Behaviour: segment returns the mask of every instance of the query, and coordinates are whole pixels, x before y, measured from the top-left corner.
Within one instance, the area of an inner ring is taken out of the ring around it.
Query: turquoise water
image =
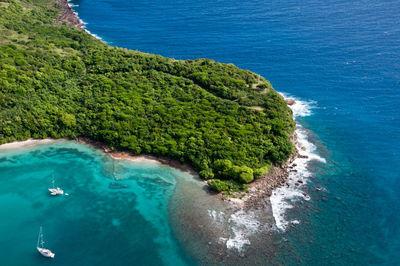
[[[290,226],[287,230],[276,235],[275,256],[270,260],[288,264],[329,265],[400,265],[400,170],[400,156],[398,146],[400,142],[400,25],[399,21],[400,5],[398,1],[361,0],[355,1],[336,0],[318,1],[314,0],[296,1],[292,0],[276,1],[255,0],[251,1],[224,0],[218,1],[166,0],[160,1],[74,0],[75,9],[87,24],[87,29],[101,37],[110,44],[181,59],[205,57],[224,62],[230,62],[263,75],[270,80],[276,89],[294,96],[308,104],[309,116],[298,117],[298,122],[306,128],[307,138],[318,148],[315,152],[326,159],[326,163],[312,162],[308,168],[314,176],[304,190],[310,197],[309,201],[300,200],[284,215],[287,220],[298,220],[301,224]]]
[[[194,263],[188,256],[194,249],[203,255],[220,255],[218,263],[227,257],[222,245],[208,245],[208,240],[199,228],[208,222],[197,224],[205,217],[213,217],[216,231],[209,231],[217,237],[221,236],[234,244],[251,242],[237,264],[338,265],[400,265],[400,247],[400,156],[398,146],[400,142],[400,25],[399,21],[400,5],[397,1],[360,0],[356,1],[333,0],[277,1],[216,1],[168,0],[158,1],[76,0],[71,2],[89,29],[110,44],[181,59],[205,57],[224,62],[230,62],[258,73],[269,79],[277,90],[296,97],[304,107],[303,114],[297,118],[309,142],[314,143],[316,153],[327,162],[312,161],[302,173],[312,176],[302,189],[311,199],[290,202],[293,207],[284,213],[285,221],[292,221],[285,231],[273,227],[269,218],[264,223],[273,229],[265,235],[257,231],[261,226],[253,222],[251,215],[233,215],[207,209],[209,202],[200,201],[202,208],[192,208],[192,215],[174,216],[189,199],[172,193],[181,187],[174,177],[182,177],[181,172],[158,166],[129,165],[119,161],[117,170],[132,187],[124,192],[109,190],[111,161],[101,153],[84,146],[63,143],[59,148],[41,147],[26,151],[4,152],[0,165],[1,217],[0,256],[4,265],[26,265],[50,263],[70,265],[121,265],[125,264],[148,265]],[[40,257],[34,249],[40,224],[44,226],[48,247],[55,251],[57,257],[51,262]],[[53,170],[59,184],[69,193],[68,197],[50,198],[46,195]],[[226,219],[239,233],[237,238],[223,234],[219,220]],[[188,182],[183,190],[193,194],[200,189],[187,190],[197,184]],[[243,232],[257,233],[241,239]],[[253,225],[254,231],[243,225]]]
[[[0,251],[1,265],[116,265],[184,265],[191,262],[172,235],[168,215],[168,203],[176,185],[177,178],[192,178],[187,173],[150,161],[132,162],[112,159],[101,151],[84,144],[66,141],[58,141],[20,150],[0,150],[0,232]],[[40,226],[44,227],[45,246],[56,254],[53,260],[42,257],[35,249]],[[69,194],[55,197],[49,196],[47,189],[51,187],[52,173],[55,177],[56,184]],[[109,188],[113,178],[113,167],[120,183],[130,187],[122,189]]]

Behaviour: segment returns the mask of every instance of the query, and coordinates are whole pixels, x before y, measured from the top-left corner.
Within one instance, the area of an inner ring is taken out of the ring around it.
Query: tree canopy
[[[60,12],[60,3],[54,0],[0,0],[0,143],[31,138],[64,137],[74,138],[81,136],[106,143],[110,148],[128,150],[135,154],[149,154],[173,158],[190,164],[205,179],[233,180],[240,183],[247,183],[267,172],[270,165],[283,163],[289,156],[293,148],[289,138],[295,126],[289,109],[280,95],[273,89],[268,81],[251,71],[240,69],[232,64],[225,64],[206,59],[187,60],[183,61],[107,45],[81,30],[57,22]],[[219,188],[230,187],[217,182]]]

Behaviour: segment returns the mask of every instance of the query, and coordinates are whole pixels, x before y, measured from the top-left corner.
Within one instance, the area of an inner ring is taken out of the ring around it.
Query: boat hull
[[[49,188],[51,189],[47,189],[49,190],[51,195],[53,196],[60,195],[64,194],[64,191],[59,188],[55,189],[53,188]]]
[[[43,256],[49,258],[54,258],[55,254],[53,253],[48,249],[37,247],[38,252]]]

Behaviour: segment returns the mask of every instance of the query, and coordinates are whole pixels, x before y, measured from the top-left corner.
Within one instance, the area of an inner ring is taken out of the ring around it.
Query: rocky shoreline
[[[234,193],[234,197],[227,196],[220,194],[221,198],[225,201],[231,202],[241,208],[248,209],[252,209],[260,207],[260,204],[264,204],[262,203],[262,199],[269,198],[271,195],[274,189],[288,185],[287,182],[290,172],[296,171],[294,162],[296,158],[301,157],[297,149],[298,144],[296,132],[293,132],[290,138],[291,144],[292,142],[294,148],[292,153],[286,162],[281,166],[273,166],[269,173],[262,177],[257,179],[248,185],[248,193]],[[297,102],[293,99],[287,98],[282,97],[288,106],[293,106]]]
[[[297,136],[295,132],[291,135],[291,141],[294,147],[294,149],[291,155],[283,166],[273,166],[269,173],[262,177],[257,179],[248,185],[248,192],[246,193],[239,192],[234,194],[234,197],[226,196],[221,194],[221,198],[225,201],[231,202],[239,207],[247,209],[253,208],[258,206],[262,199],[270,197],[274,189],[280,187],[285,186],[290,172],[295,171],[293,163],[296,158],[300,156],[296,148],[297,144]]]
[[[83,29],[84,25],[82,21],[73,10],[69,5],[67,0],[57,0],[60,5],[60,15],[57,20],[57,24],[61,24],[64,22],[71,26],[79,29]]]

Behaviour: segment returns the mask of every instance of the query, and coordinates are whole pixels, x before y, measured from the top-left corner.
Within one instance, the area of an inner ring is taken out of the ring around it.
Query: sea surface
[[[309,265],[400,265],[400,257],[400,97],[400,3],[396,1],[360,0],[249,1],[223,0],[213,1],[165,0],[161,1],[73,0],[70,4],[86,24],[86,29],[109,44],[180,59],[210,58],[220,62],[232,63],[260,74],[270,80],[276,90],[298,101],[293,108],[298,127],[300,153],[307,155],[308,160],[298,160],[288,187],[277,189],[266,207],[266,213],[229,211],[222,206],[190,203],[188,192],[202,191],[200,182],[188,181],[191,177],[180,171],[158,165],[146,166],[118,161],[118,171],[132,187],[124,192],[112,191],[107,187],[111,179],[109,171],[110,160],[96,150],[73,143],[53,144],[9,155],[10,151],[0,152],[1,231],[0,256],[3,265],[30,265],[47,263],[33,251],[39,226],[43,225],[48,245],[57,253],[52,263],[62,265],[123,265],[171,265],[204,263],[199,258],[218,258],[217,263]],[[71,196],[51,198],[45,194],[53,171],[57,181]],[[196,224],[204,217],[210,218],[216,231],[209,231],[219,239],[216,244],[200,233],[207,224]],[[187,215],[186,209],[198,211],[199,217]],[[225,261],[227,257],[233,258],[236,253],[241,254],[235,261]],[[208,198],[199,192],[195,201]],[[296,186],[298,180],[308,184]],[[228,226],[229,233],[222,231]]]
[[[71,141],[58,140],[53,142],[15,149],[0,150],[0,218],[0,251],[1,265],[160,265],[183,265],[192,263],[189,257],[185,255],[172,234],[167,214],[169,200],[175,188],[177,179],[193,178],[190,174],[161,164],[155,161],[141,160],[137,161],[115,160],[101,150],[88,145]],[[43,226],[44,246],[55,253],[55,258],[50,260],[41,256],[36,250],[40,226]],[[56,186],[64,190],[64,195],[50,196],[48,189],[52,187],[53,175]]]

